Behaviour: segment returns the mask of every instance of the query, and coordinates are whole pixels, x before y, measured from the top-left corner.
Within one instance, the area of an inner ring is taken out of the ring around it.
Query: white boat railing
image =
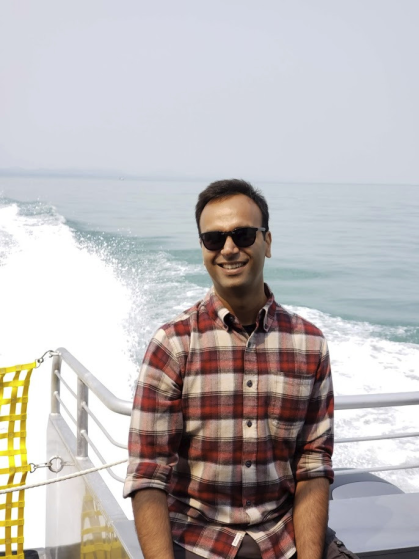
[[[89,418],[96,425],[113,447],[127,449],[127,443],[116,441],[96,415],[89,407],[89,390],[93,393],[105,408],[113,413],[125,416],[131,416],[132,402],[118,398],[65,348],[58,348],[53,358],[51,381],[51,414],[61,414],[62,408],[70,420],[75,426],[76,430],[77,450],[77,458],[85,458],[89,456],[89,446],[93,451],[103,466],[107,462],[94,441],[89,436]],[[75,392],[67,381],[62,376],[62,366],[63,361],[77,377],[77,388]],[[76,416],[64,402],[61,392],[63,387],[76,403]],[[123,478],[117,475],[109,468],[108,473],[119,482],[124,482]],[[128,430],[125,434],[127,440]]]
[[[52,366],[51,395],[51,414],[61,414],[62,408],[76,428],[77,446],[77,458],[84,458],[88,457],[90,447],[103,465],[107,463],[96,443],[89,436],[89,418],[100,430],[112,446],[123,449],[127,449],[127,443],[116,441],[89,406],[89,390],[93,393],[107,410],[123,416],[131,416],[132,401],[119,399],[111,392],[85,367],[68,351],[64,348],[58,348],[54,356]],[[419,406],[419,391],[387,394],[375,394],[344,396],[335,396],[335,411],[371,408],[408,406]],[[403,432],[377,435],[340,438],[334,439],[337,444],[419,437],[419,431],[407,433]],[[376,472],[419,468],[419,461],[412,464],[393,465],[345,470],[340,470],[341,473],[362,472]],[[77,387],[76,392],[63,377],[61,371],[63,362],[75,373],[77,380]],[[76,403],[76,416],[64,402],[61,393],[63,387]],[[109,474],[119,482],[124,480],[109,469]]]

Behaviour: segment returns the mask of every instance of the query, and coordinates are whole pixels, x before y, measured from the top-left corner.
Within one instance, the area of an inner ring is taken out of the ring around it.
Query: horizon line
[[[196,181],[209,182],[219,179],[207,177],[182,175],[172,176],[153,174],[145,174],[143,175],[118,171],[67,169],[28,169],[17,167],[10,167],[8,168],[0,168],[0,176],[19,177],[35,177],[52,178],[56,177],[67,178],[84,178],[101,179],[124,180],[159,180],[171,182],[180,181],[184,181],[191,182]],[[267,183],[305,185],[330,185],[343,186],[347,185],[368,186],[419,186],[419,182],[405,182],[397,183],[372,182],[324,181],[305,181],[292,179],[288,180],[283,178],[279,179],[269,178],[249,178],[254,182]]]

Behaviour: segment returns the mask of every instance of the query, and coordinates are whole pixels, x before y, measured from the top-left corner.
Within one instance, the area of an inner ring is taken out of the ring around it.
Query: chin
[[[239,280],[234,281],[233,277],[232,280],[228,282],[224,282],[223,284],[219,283],[218,286],[219,290],[226,293],[231,292],[238,292],[247,291],[251,288],[250,287],[247,283]]]

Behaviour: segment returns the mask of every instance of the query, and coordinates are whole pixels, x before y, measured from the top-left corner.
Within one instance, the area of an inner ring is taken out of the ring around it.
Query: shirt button
[[[252,421],[250,420],[247,421],[247,426],[250,427],[252,426]]]
[[[248,379],[247,384],[248,387],[252,387],[253,383],[250,379],[249,381]]]
[[[251,506],[251,501],[247,500],[246,502],[246,506]]]
[[[245,466],[248,468],[250,468],[252,464],[253,463],[249,460],[245,462]]]

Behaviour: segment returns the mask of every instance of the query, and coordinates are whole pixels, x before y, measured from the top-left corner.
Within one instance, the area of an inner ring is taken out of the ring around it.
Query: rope
[[[127,459],[123,459],[112,463],[105,464],[101,466],[92,468],[57,478],[51,479],[38,483],[21,486],[0,490],[0,495],[17,491],[20,491],[33,488],[42,486],[78,477],[84,475],[92,473],[105,469],[119,465],[127,462]]]

